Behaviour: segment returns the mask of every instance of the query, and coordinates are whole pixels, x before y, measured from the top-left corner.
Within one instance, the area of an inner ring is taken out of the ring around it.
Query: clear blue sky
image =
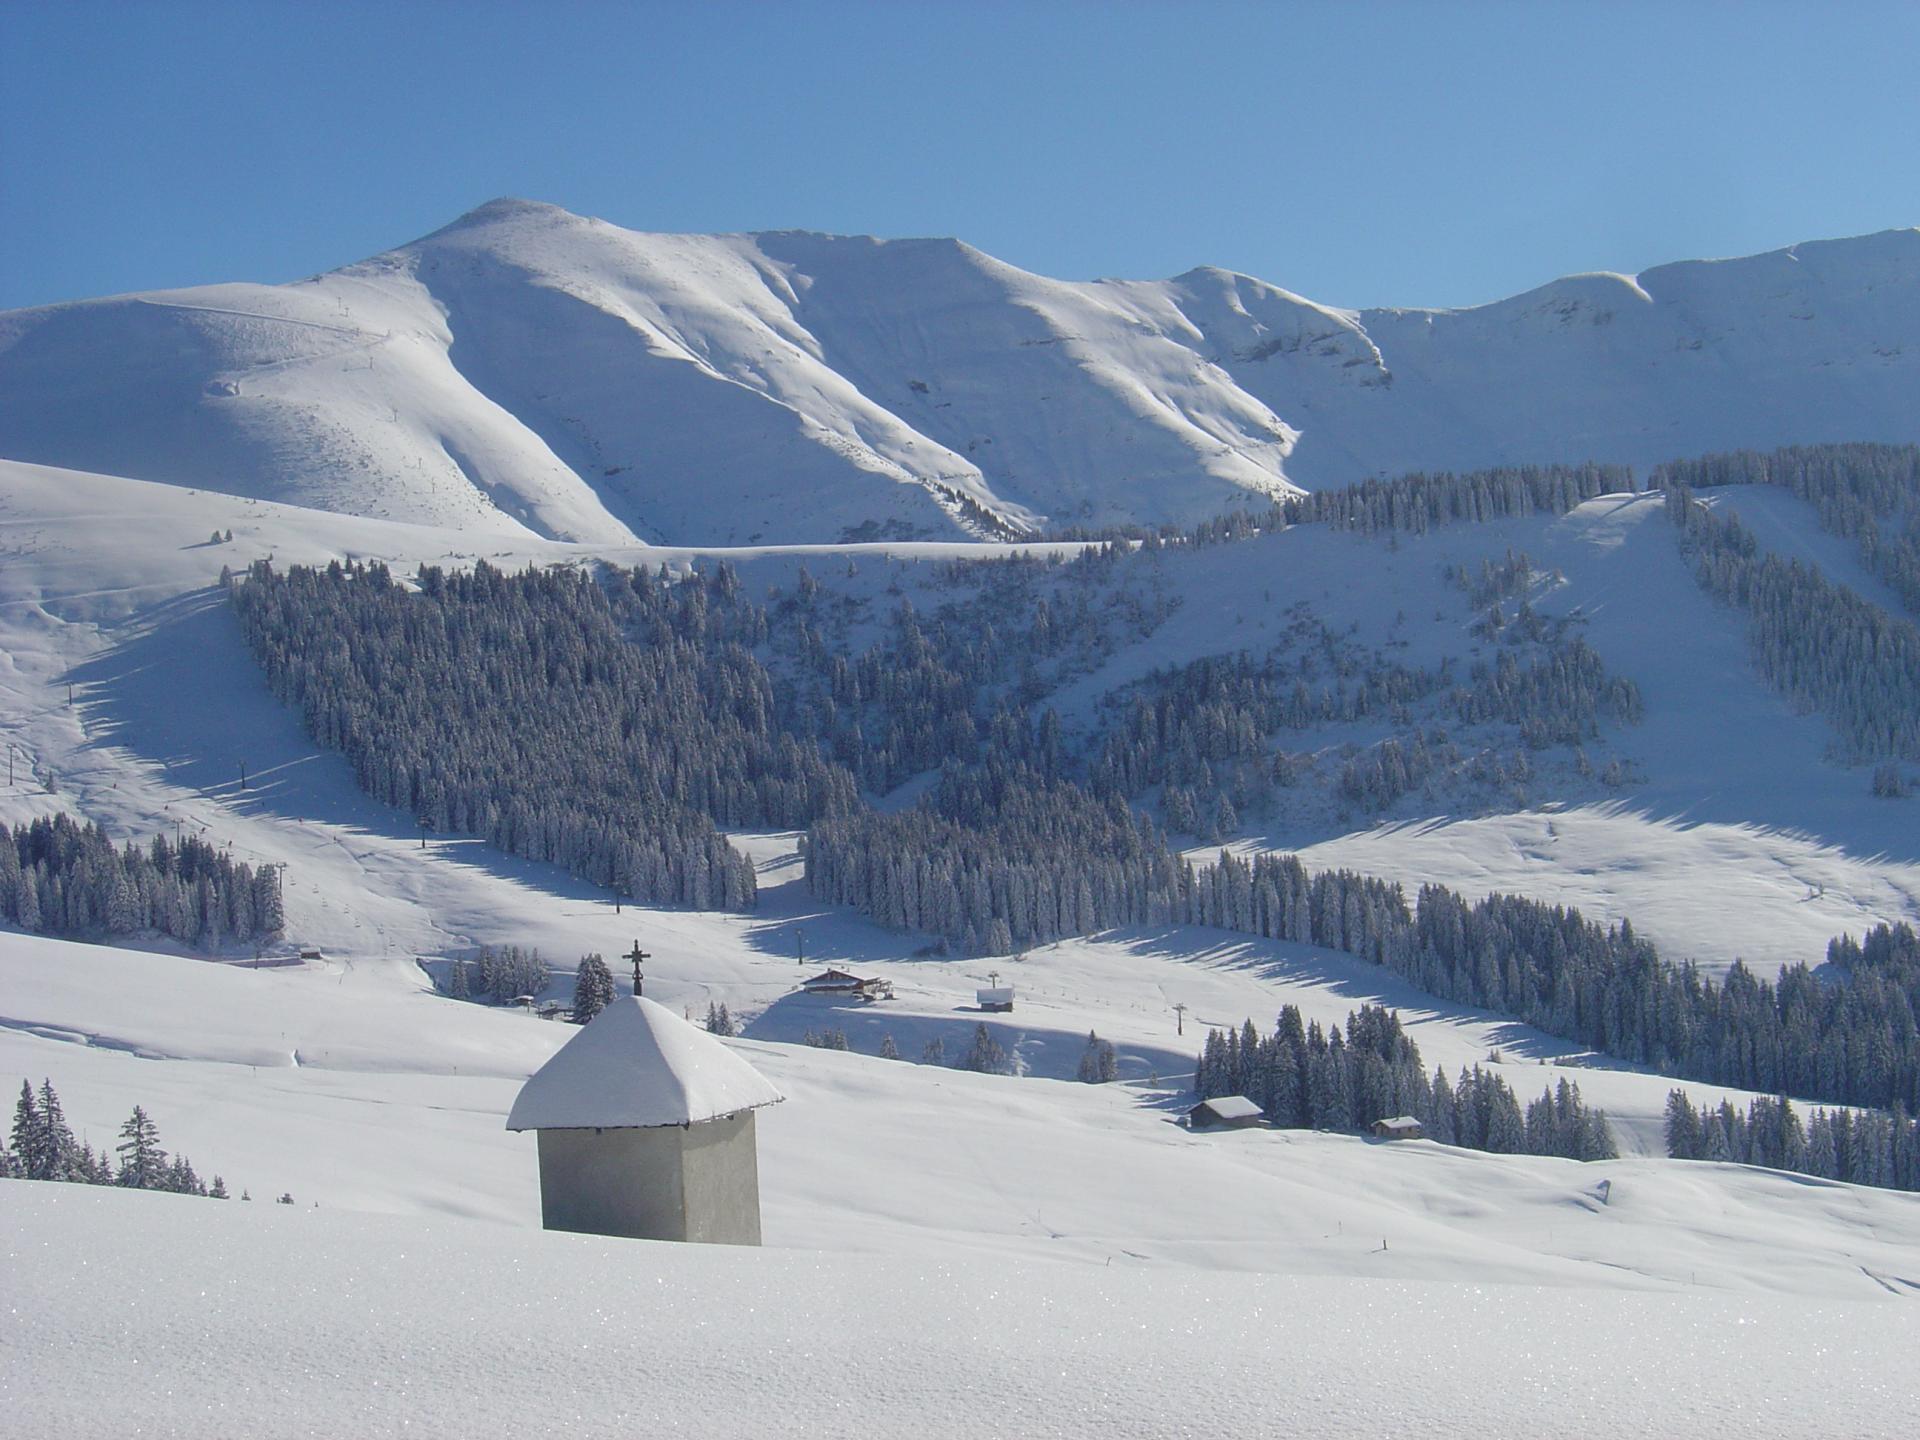
[[[799,228],[894,235],[956,234],[1010,262],[1059,277],[1163,277],[1203,263],[1234,267],[1332,304],[1470,304],[1582,269],[1626,269],[1920,223],[1920,6],[1859,4],[1275,4],[729,4],[405,3],[93,4],[0,0],[0,307],[223,279],[289,280],[402,243],[501,193],[538,198],[635,228],[685,230]]]

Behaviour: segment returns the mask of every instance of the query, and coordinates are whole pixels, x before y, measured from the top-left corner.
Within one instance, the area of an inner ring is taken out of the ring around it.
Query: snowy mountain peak
[[[1051,525],[1191,521],[1280,494],[1409,470],[1590,459],[1644,465],[1707,450],[1838,439],[1920,440],[1920,230],[1804,244],[1761,256],[1570,276],[1509,299],[1465,310],[1339,309],[1233,271],[1202,266],[1165,281],[1061,282],[1011,266],[954,238],[886,239],[792,231],[710,236],[636,232],[535,201],[501,197],[405,247],[290,286],[208,286],[0,314],[0,456],[518,537],[718,544],[1023,534]]]
[[[510,196],[499,196],[482,203],[430,234],[427,239],[505,223],[568,225],[591,223],[589,219],[549,203]]]

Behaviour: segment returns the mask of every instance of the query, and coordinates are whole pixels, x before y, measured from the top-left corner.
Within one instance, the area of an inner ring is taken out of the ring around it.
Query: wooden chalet
[[[1385,1140],[1402,1140],[1424,1138],[1424,1126],[1415,1117],[1403,1116],[1375,1120],[1370,1128],[1373,1138]]]
[[[853,998],[872,1001],[893,998],[893,988],[890,981],[876,977],[861,977],[836,968],[824,971],[803,981],[800,987],[804,994],[845,995]]]
[[[1188,1114],[1189,1127],[1195,1129],[1231,1129],[1257,1127],[1264,1122],[1264,1113],[1259,1106],[1246,1097],[1235,1095],[1207,1099],[1192,1107]]]

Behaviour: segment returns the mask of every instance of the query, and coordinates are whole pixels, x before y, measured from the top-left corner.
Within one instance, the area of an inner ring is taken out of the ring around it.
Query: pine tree
[[[1117,1079],[1117,1056],[1112,1044],[1098,1036],[1095,1032],[1089,1030],[1086,1046],[1077,1066],[1077,1078],[1084,1083],[1106,1083]]]
[[[616,993],[611,972],[600,953],[594,952],[583,956],[576,971],[576,980],[571,1017],[574,1024],[587,1024],[614,1000]]]
[[[157,1129],[142,1107],[136,1105],[130,1117],[120,1129],[121,1143],[116,1149],[120,1159],[119,1183],[130,1188],[147,1189],[162,1188],[168,1158],[166,1152],[159,1147]]]
[[[79,1152],[50,1080],[44,1080],[37,1097],[29,1082],[23,1081],[12,1127],[14,1162],[26,1180],[58,1181],[85,1177],[76,1174]]]
[[[1076,1073],[1077,1079],[1085,1083],[1098,1083],[1099,1077],[1098,1048],[1100,1041],[1096,1033],[1089,1030],[1085,1048],[1079,1060]]]
[[[43,1152],[46,1158],[47,1173],[42,1178],[54,1180],[67,1180],[75,1178],[74,1163],[77,1157],[77,1149],[72,1131],[65,1120],[61,1105],[49,1079],[43,1078],[39,1099]]]
[[[11,1131],[13,1148],[24,1179],[44,1179],[46,1164],[44,1134],[39,1108],[30,1082],[23,1080]]]
[[[893,1035],[889,1032],[884,1032],[879,1051],[879,1058],[893,1060],[898,1060],[900,1056]]]
[[[990,1074],[1005,1073],[1008,1062],[1005,1050],[995,1039],[984,1022],[980,1022],[976,1026],[969,1049],[961,1064],[961,1069]]]
[[[1669,1093],[1665,1113],[1665,1139],[1669,1157],[1688,1159],[1699,1158],[1702,1146],[1700,1120],[1687,1094],[1676,1087]]]

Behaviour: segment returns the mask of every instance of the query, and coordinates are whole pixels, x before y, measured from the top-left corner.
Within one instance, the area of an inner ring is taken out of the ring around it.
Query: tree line
[[[887,928],[929,931],[965,953],[997,953],[1114,925],[1169,919],[1177,902],[1177,863],[1150,818],[1134,811],[1117,795],[1103,801],[1069,781],[1048,778],[1029,763],[990,756],[975,768],[947,765],[924,804],[890,814],[864,809],[822,820],[808,831],[804,871],[810,894],[859,909]]]
[[[560,568],[509,575],[481,563],[466,575],[423,568],[410,591],[376,564],[276,571],[258,561],[230,591],[244,633],[277,696],[300,712],[315,740],[348,756],[361,787],[384,803],[406,808],[436,831],[478,835],[509,853],[555,864],[640,901],[719,909],[750,909],[756,892],[753,868],[715,826],[795,826],[855,803],[856,789],[848,773],[778,728],[767,674],[744,646],[764,634],[764,613],[743,601],[730,569],[676,584],[643,568],[612,574],[604,585],[582,571]]]
[[[1470,472],[1417,472],[1390,479],[1372,479],[1353,485],[1288,497],[1265,511],[1238,511],[1197,525],[1180,537],[1195,545],[1235,540],[1297,524],[1323,524],[1364,534],[1393,533],[1422,534],[1453,523],[1479,523],[1532,514],[1565,514],[1597,495],[1634,490],[1633,475],[1628,467],[1591,464],[1500,467]]]
[[[1753,533],[1732,516],[1717,514],[1687,487],[1670,478],[1665,503],[1703,588],[1749,613],[1751,644],[1762,676],[1790,698],[1824,714],[1836,730],[1842,758],[1920,760],[1920,629],[1826,578],[1817,568],[1762,551]]]
[[[1803,1124],[1790,1099],[1761,1096],[1751,1100],[1744,1115],[1724,1098],[1719,1106],[1696,1109],[1685,1092],[1675,1089],[1667,1099],[1664,1135],[1669,1157],[1751,1164],[1865,1185],[1911,1191],[1920,1190],[1920,1124],[1898,1108],[1893,1112],[1814,1109]]]
[[[816,826],[807,839],[806,872],[811,894],[864,911],[889,928],[926,930],[969,952],[998,953],[1119,925],[1201,924],[1352,953],[1385,966],[1435,997],[1509,1014],[1552,1035],[1684,1078],[1847,1105],[1920,1108],[1920,944],[1907,924],[1877,926],[1859,942],[1840,936],[1829,946],[1830,985],[1800,963],[1763,982],[1738,962],[1718,984],[1690,964],[1668,962],[1625,921],[1611,927],[1586,920],[1577,909],[1499,893],[1474,902],[1441,885],[1423,885],[1412,907],[1399,885],[1347,871],[1309,873],[1295,856],[1259,855],[1248,861],[1224,850],[1210,867],[1175,859],[1151,823],[1114,796],[1104,803],[1064,781],[1048,786],[1022,767],[947,773],[928,806],[886,815],[864,810]]]
[[[1269,1121],[1280,1127],[1362,1132],[1379,1120],[1404,1115],[1419,1119],[1430,1139],[1496,1153],[1556,1155],[1583,1160],[1617,1158],[1617,1150],[1604,1112],[1586,1107],[1576,1086],[1563,1079],[1523,1110],[1512,1090],[1498,1074],[1474,1065],[1451,1083],[1441,1068],[1427,1078],[1416,1043],[1404,1033],[1397,1014],[1371,1004],[1349,1014],[1344,1029],[1305,1022],[1297,1006],[1283,1007],[1272,1032],[1263,1037],[1249,1018],[1240,1029],[1211,1029],[1195,1066],[1194,1091],[1199,1099],[1239,1094],[1259,1105]]]
[[[44,1079],[38,1091],[23,1080],[11,1128],[11,1149],[0,1143],[0,1178],[107,1185],[228,1199],[224,1178],[215,1174],[210,1184],[201,1180],[187,1156],[170,1154],[160,1145],[158,1128],[142,1107],[136,1105],[119,1132],[120,1141],[112,1154],[76,1139],[50,1080]]]
[[[0,918],[29,932],[81,939],[93,939],[155,931],[187,944],[214,950],[227,941],[245,943],[276,938],[284,928],[280,879],[273,867],[236,862],[226,848],[189,835],[177,844],[161,834],[142,847],[129,841],[118,848],[100,825],[62,813],[36,819],[11,831],[0,823]]]
[[[1823,528],[1856,543],[1865,564],[1897,593],[1908,610],[1920,615],[1920,446],[1848,443],[1783,448],[1769,453],[1742,451],[1672,462],[1656,469],[1651,478],[1652,487],[1697,489],[1733,485],[1764,484],[1786,489],[1813,507]]]
[[[1920,940],[1906,923],[1876,926],[1860,941],[1838,936],[1827,948],[1827,979],[1802,963],[1786,966],[1770,983],[1737,962],[1717,985],[1692,964],[1668,962],[1625,921],[1611,927],[1586,920],[1577,909],[1499,893],[1474,902],[1437,883],[1422,886],[1411,909],[1399,885],[1345,871],[1309,874],[1295,856],[1260,855],[1249,861],[1223,851],[1216,865],[1182,873],[1188,916],[1198,923],[1346,951],[1384,965],[1430,995],[1511,1015],[1550,1034],[1683,1078],[1846,1105],[1920,1108]]]
[[[443,985],[446,994],[455,999],[482,999],[494,1004],[504,1004],[522,996],[539,996],[552,984],[552,969],[537,947],[523,948],[516,943],[498,947],[483,943],[473,959],[456,958],[449,965]],[[611,1000],[611,979],[609,975],[607,999]],[[585,973],[588,961],[583,961],[581,973]]]

